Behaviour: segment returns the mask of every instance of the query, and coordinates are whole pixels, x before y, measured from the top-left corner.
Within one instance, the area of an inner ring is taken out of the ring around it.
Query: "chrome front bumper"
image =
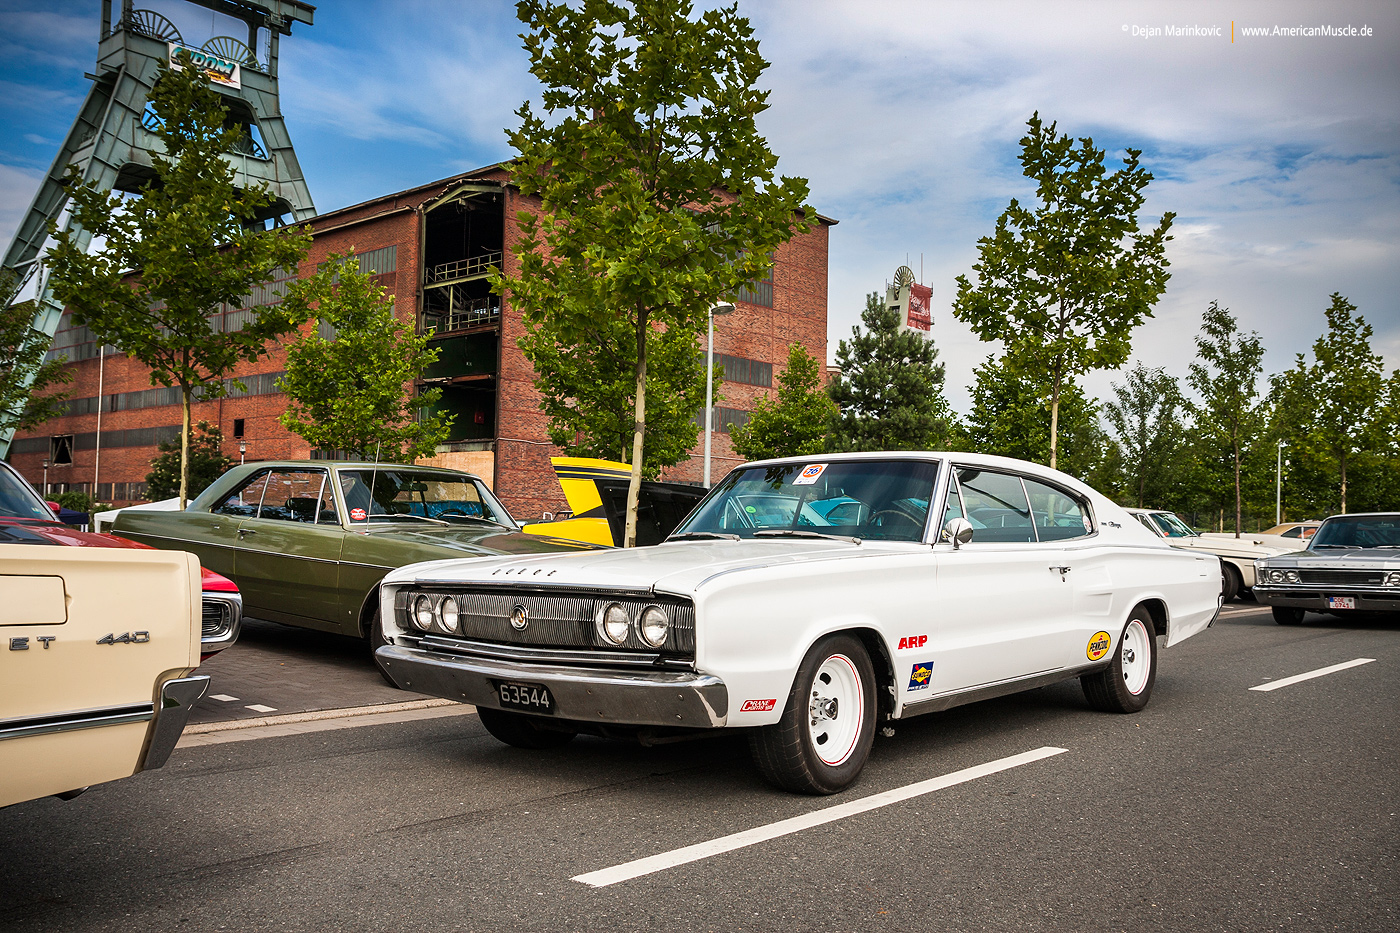
[[[1327,601],[1328,597],[1355,597],[1357,611],[1400,612],[1400,593],[1394,590],[1368,589],[1345,585],[1293,584],[1283,586],[1256,584],[1253,593],[1257,601],[1266,605],[1298,608],[1320,612],[1330,612]]]
[[[179,739],[194,706],[207,690],[210,683],[210,677],[206,675],[195,675],[166,681],[162,686],[154,712],[154,720],[148,730],[147,739],[137,769],[141,771],[159,768],[164,765]]]
[[[518,662],[477,656],[447,655],[415,648],[388,645],[374,652],[381,667],[400,688],[488,708],[501,709],[496,685],[500,680],[547,685],[554,699],[558,718],[595,723],[710,728],[724,726],[727,720],[727,687],[718,677],[687,671],[638,671],[566,667]]]

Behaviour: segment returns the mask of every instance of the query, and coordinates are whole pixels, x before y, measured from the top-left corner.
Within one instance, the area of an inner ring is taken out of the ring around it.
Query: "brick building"
[[[429,462],[482,475],[517,517],[532,518],[565,505],[548,459],[561,452],[549,442],[531,367],[515,343],[524,330],[521,318],[488,289],[487,274],[493,263],[511,271],[517,261],[511,249],[518,240],[517,212],[532,205],[508,184],[508,173],[494,165],[311,218],[315,241],[303,268],[308,271],[331,254],[354,250],[362,270],[373,274],[394,300],[400,319],[435,329],[433,345],[443,351],[423,380],[444,390],[439,405],[457,415],[451,435]],[[65,317],[54,340],[53,354],[66,354],[75,377],[66,415],[15,437],[9,459],[39,488],[47,481],[50,491],[81,490],[120,504],[144,498],[144,480],[159,441],[178,436],[180,417],[178,389],[151,388],[148,369],[118,353],[98,356],[91,334]],[[734,313],[716,318],[715,353],[726,374],[716,405],[716,432],[712,441],[712,475],[718,479],[738,462],[725,432],[729,423],[743,423],[756,398],[772,394],[792,341],[800,342],[819,360],[826,360],[828,228],[836,222],[822,217],[810,232],[796,237],[776,251],[771,277],[739,295]],[[276,421],[286,402],[274,384],[285,368],[286,352],[279,347],[264,359],[234,371],[247,389],[194,405],[192,419],[218,425],[225,439],[224,452],[235,460],[305,459],[320,454]],[[265,287],[240,307],[223,307],[211,323],[222,328],[238,327],[272,298]],[[702,477],[703,439],[689,459],[668,470],[664,479],[698,483]]]

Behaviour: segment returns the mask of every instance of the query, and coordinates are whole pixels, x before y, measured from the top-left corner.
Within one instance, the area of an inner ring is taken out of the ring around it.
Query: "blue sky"
[[[896,2],[892,0],[757,0],[740,4],[761,38],[772,105],[760,122],[786,174],[808,177],[816,209],[842,221],[831,233],[829,308],[831,352],[856,322],[867,291],[876,290],[906,261],[934,287],[934,338],[948,367],[949,398],[965,411],[972,370],[990,352],[948,313],[956,275],[971,272],[977,243],[1012,196],[1025,198],[1033,188],[1019,173],[1017,141],[1032,110],[1111,151],[1138,147],[1157,178],[1150,187],[1146,216],[1176,211],[1170,288],[1134,339],[1134,358],[1184,376],[1204,307],[1215,298],[1263,336],[1269,373],[1285,368],[1319,336],[1330,292],[1346,294],[1376,330],[1374,348],[1400,367],[1400,5],[1389,3]],[[282,107],[318,209],[329,210],[510,157],[504,133],[520,103],[539,89],[527,70],[511,2],[331,2],[281,44]],[[0,238],[7,242],[79,106],[95,59],[99,4],[96,0],[0,0]],[[237,32],[209,11],[174,0],[138,0],[170,17],[189,40]],[[1323,25],[1368,27],[1356,38],[1242,36],[1243,26]],[[1169,25],[1219,28],[1219,35],[1174,36],[1152,30]],[[1087,390],[1103,398],[1119,373],[1089,376]]]

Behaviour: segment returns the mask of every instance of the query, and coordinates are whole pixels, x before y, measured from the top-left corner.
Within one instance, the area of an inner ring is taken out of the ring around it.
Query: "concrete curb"
[[[466,712],[475,708],[450,700],[435,698],[421,700],[350,708],[318,710],[258,718],[233,720],[189,725],[183,730],[183,735],[195,735],[262,727],[341,719],[370,715],[407,712],[447,706],[463,707]]]

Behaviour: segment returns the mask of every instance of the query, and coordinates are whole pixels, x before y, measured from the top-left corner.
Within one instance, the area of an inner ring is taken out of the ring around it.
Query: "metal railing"
[[[473,301],[458,307],[441,310],[424,310],[424,330],[433,329],[437,335],[468,328],[498,323],[501,315],[501,306],[498,298],[490,297]]]
[[[501,250],[465,259],[437,265],[428,270],[428,279],[429,283],[449,281],[487,274],[492,266],[500,267],[503,256]]]

